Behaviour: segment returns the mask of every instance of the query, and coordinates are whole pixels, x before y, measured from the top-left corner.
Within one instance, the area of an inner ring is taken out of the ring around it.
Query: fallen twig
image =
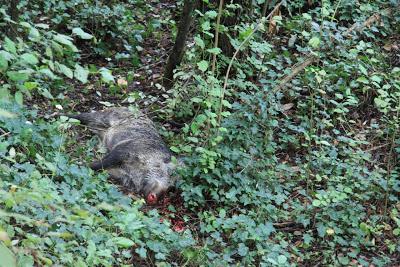
[[[299,73],[306,68],[306,67],[319,60],[316,56],[313,55],[309,55],[302,63],[294,65],[292,68],[292,72],[284,77],[279,84],[273,88],[273,92],[275,92],[281,89]]]
[[[7,136],[11,134],[11,132],[4,132],[4,133],[0,135],[0,138],[3,137]]]
[[[299,73],[303,70],[308,66],[319,60],[316,56],[312,55],[308,55],[304,61],[300,64],[297,64],[292,67],[292,72],[284,77],[279,84],[273,88],[273,92],[275,92],[281,89]],[[386,15],[391,13],[391,8],[386,8],[388,9],[383,10],[380,14],[376,13],[371,16],[360,26],[356,23],[351,26],[343,35],[347,36],[353,31],[360,31],[366,27],[368,27],[373,23],[380,20],[381,18],[381,14],[384,14]]]
[[[391,143],[387,143],[382,145],[381,145],[370,148],[364,151],[366,152],[370,152],[387,146]]]
[[[358,32],[362,30],[366,27],[370,27],[373,23],[379,21],[381,18],[381,14],[387,15],[391,14],[391,8],[386,8],[388,9],[384,9],[381,13],[376,13],[372,15],[365,21],[360,25],[358,23],[354,23],[351,27],[346,30],[344,34],[345,36],[349,36],[350,33],[354,31],[356,31]]]

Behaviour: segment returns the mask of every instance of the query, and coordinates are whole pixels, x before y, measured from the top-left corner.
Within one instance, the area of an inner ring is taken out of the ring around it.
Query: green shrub
[[[191,155],[180,187],[188,207],[194,210],[202,210],[200,228],[209,237],[207,244],[216,253],[208,254],[209,259],[221,261],[225,266],[237,261],[244,265],[258,265],[315,264],[317,260],[324,265],[348,265],[352,260],[364,265],[371,263],[381,266],[393,263],[400,252],[400,248],[393,237],[397,235],[398,216],[389,215],[398,212],[399,192],[398,168],[395,164],[399,149],[399,68],[389,65],[380,40],[384,36],[393,35],[399,21],[383,16],[380,26],[374,25],[360,33],[356,31],[347,36],[345,30],[355,22],[363,22],[385,3],[362,3],[352,10],[345,9],[351,2],[337,3],[337,7],[325,0],[323,8],[317,7],[304,14],[286,18],[285,22],[277,22],[288,45],[282,46],[276,37],[267,38],[262,27],[251,35],[256,26],[245,21],[235,27],[239,32],[230,33],[232,46],[237,47],[244,40],[243,36],[251,36],[233,66],[225,90],[224,75],[227,65],[223,63],[219,65],[222,72],[219,76],[211,72],[207,45],[211,39],[205,33],[203,41],[198,35],[193,48],[186,53],[193,63],[184,66],[175,74],[179,81],[169,102],[170,114],[188,123],[183,129],[182,137],[175,142],[174,151]],[[275,90],[278,81],[291,72],[290,65],[303,62],[312,55],[318,58],[318,62],[308,67],[281,89]],[[335,13],[349,16],[346,28],[331,18]],[[388,156],[383,158],[375,153],[375,147],[387,149]],[[375,251],[382,246],[387,250],[371,258],[367,252]],[[213,18],[203,17],[202,25],[210,25]],[[225,57],[218,52],[220,59]]]
[[[174,256],[196,243],[188,230],[181,234],[174,232],[167,221],[160,223],[160,218],[155,209],[145,214],[141,209],[144,200],[134,201],[120,192],[118,188],[106,181],[107,177],[103,174],[94,175],[90,169],[75,164],[67,154],[66,134],[62,129],[69,124],[62,120],[46,122],[36,116],[34,111],[28,112],[18,107],[1,102],[0,128],[4,134],[0,138],[0,156],[2,160],[0,166],[0,203],[1,211],[0,228],[2,239],[7,245],[11,245],[18,258],[18,262],[32,267],[34,261],[42,265],[90,266],[95,265],[111,266],[128,264],[140,256],[146,263],[146,258],[158,261],[178,262],[184,258]]]

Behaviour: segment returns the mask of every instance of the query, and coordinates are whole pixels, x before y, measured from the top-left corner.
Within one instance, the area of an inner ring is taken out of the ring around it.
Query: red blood
[[[177,232],[181,232],[185,230],[184,223],[183,221],[178,220],[173,227],[173,230]]]
[[[166,205],[170,203],[170,199],[167,197],[166,196],[163,200],[163,204]]]
[[[177,232],[181,232],[184,231],[184,227],[180,225],[175,225],[173,228],[173,230]]]
[[[156,204],[157,202],[157,197],[154,193],[150,193],[148,194],[146,199],[148,204]]]

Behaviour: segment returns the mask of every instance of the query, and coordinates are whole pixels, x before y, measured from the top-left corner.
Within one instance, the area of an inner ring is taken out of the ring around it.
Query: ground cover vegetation
[[[400,163],[400,8],[397,0],[322,0],[192,1],[92,0],[0,1],[0,266],[382,266],[396,266],[400,261]],[[185,166],[177,171],[181,178],[163,202],[155,206],[147,206],[142,198],[130,194],[107,177],[107,172],[93,172],[86,165],[105,151],[96,147],[98,140],[72,120],[61,115],[67,113],[99,109],[113,105],[144,109],[158,123],[160,131],[173,152],[183,158]],[[163,69],[173,66],[173,78]],[[183,27],[180,20],[191,27]]]

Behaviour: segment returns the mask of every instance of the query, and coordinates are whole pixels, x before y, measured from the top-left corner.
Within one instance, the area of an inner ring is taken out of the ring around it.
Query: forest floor
[[[123,61],[119,62],[107,58],[95,57],[89,54],[82,53],[82,63],[88,65],[93,64],[99,68],[106,67],[112,71],[120,90],[114,93],[106,84],[101,82],[99,77],[92,76],[87,84],[82,84],[76,81],[72,81],[72,90],[63,91],[62,102],[66,103],[66,109],[70,112],[80,112],[103,109],[109,106],[122,106],[130,104],[127,100],[130,94],[135,93],[139,94],[136,104],[146,111],[163,108],[164,99],[168,97],[168,93],[162,85],[162,77],[165,64],[173,45],[171,38],[171,33],[166,26],[157,32],[146,37],[140,45],[139,58],[139,67],[135,68],[130,62]],[[169,1],[151,1],[151,12],[147,15],[153,18],[157,18],[161,21],[167,21],[172,15],[169,10],[176,10],[176,3]],[[28,107],[36,107],[44,117],[53,117],[63,113],[65,111],[59,110],[52,105],[48,105],[49,99],[37,94],[33,98],[26,103]],[[146,24],[146,21],[137,21],[140,23]],[[130,75],[130,81],[127,80]]]
[[[140,45],[138,66],[134,67],[132,62],[110,60],[90,55],[83,50],[81,62],[84,66],[92,64],[99,68],[105,67],[111,70],[116,80],[117,86],[113,88],[102,82],[98,76],[91,75],[88,84],[83,84],[71,81],[71,90],[65,90],[62,95],[55,100],[51,100],[37,94],[26,103],[29,108],[37,110],[45,119],[57,117],[66,113],[76,113],[102,109],[112,106],[125,106],[134,104],[144,110],[157,122],[170,131],[179,131],[179,123],[162,118],[162,111],[166,105],[166,101],[170,96],[168,91],[161,86],[164,67],[173,44],[173,37],[167,24],[162,24],[158,31],[145,37]],[[199,221],[196,214],[184,208],[182,195],[177,189],[172,189],[164,200],[156,206],[144,206],[141,210],[148,211],[156,207],[161,216],[161,220],[170,220],[173,231],[180,232],[189,227],[193,233],[198,231],[198,225]],[[146,18],[156,18],[163,22],[169,21],[172,17],[175,21],[176,14],[170,13],[179,9],[174,1],[150,1],[151,8]],[[352,125],[352,132],[358,132],[359,135],[363,135],[364,128],[368,126],[368,122],[375,120],[376,114],[370,114],[372,109],[359,105],[352,113],[357,120],[357,124]],[[384,144],[371,142],[365,145],[365,151],[372,151],[372,158],[378,162],[387,162],[388,147]],[[70,134],[77,138],[77,142],[69,145],[68,149],[71,153],[78,144],[84,146],[92,134],[82,128],[74,127]],[[291,221],[284,221],[273,224],[275,228],[282,232],[302,232],[304,229],[302,225]],[[280,159],[282,165],[296,158],[290,153],[301,153],[299,149],[295,152],[288,149],[281,151],[275,156]],[[303,199],[299,191],[307,186],[304,182],[298,184],[300,190],[295,190],[289,198],[298,199],[299,203],[307,203],[309,199]],[[291,107],[283,113],[289,117],[296,111]],[[289,36],[280,36],[276,41],[286,43]],[[293,169],[294,173],[300,173],[300,168],[293,162]],[[138,198],[119,186],[122,191],[134,199]],[[56,100],[62,105],[53,105]],[[145,25],[147,21],[138,21]],[[87,165],[86,161],[78,164]],[[294,245],[298,242],[293,239]],[[173,205],[173,211],[169,208]],[[315,251],[321,248],[315,247]],[[184,220],[184,216],[189,219]]]

